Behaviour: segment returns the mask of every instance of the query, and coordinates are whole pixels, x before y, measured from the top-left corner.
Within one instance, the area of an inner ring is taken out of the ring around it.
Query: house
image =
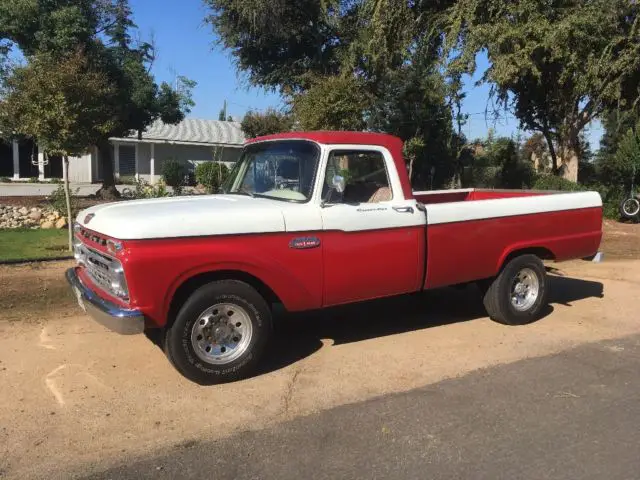
[[[198,163],[213,160],[214,147],[221,148],[221,161],[229,166],[238,160],[245,139],[238,122],[192,119],[188,118],[176,125],[169,125],[158,121],[153,124],[138,138],[137,134],[120,138],[111,138],[115,177],[139,178],[152,183],[161,177],[163,162],[171,158],[184,164],[188,171],[193,171]],[[0,144],[0,177],[8,177],[17,180],[37,177],[41,180],[62,177],[62,163],[60,157],[51,157],[47,165],[43,154],[31,140],[15,140],[10,144]],[[90,183],[102,181],[102,166],[98,159],[97,149],[92,148],[90,152],[80,157],[70,157],[69,180],[78,183]]]

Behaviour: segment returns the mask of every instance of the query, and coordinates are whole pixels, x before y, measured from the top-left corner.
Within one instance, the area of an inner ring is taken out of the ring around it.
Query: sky
[[[178,74],[199,82],[194,91],[195,106],[190,117],[216,120],[225,100],[227,101],[227,113],[240,119],[248,109],[263,110],[271,106],[277,107],[281,104],[279,95],[255,88],[247,88],[247,81],[238,76],[231,56],[216,45],[216,38],[211,27],[203,22],[209,11],[200,0],[130,0],[134,20],[139,27],[142,38],[146,40],[153,38],[157,49],[157,58],[153,66],[153,71],[158,81],[172,82]]]

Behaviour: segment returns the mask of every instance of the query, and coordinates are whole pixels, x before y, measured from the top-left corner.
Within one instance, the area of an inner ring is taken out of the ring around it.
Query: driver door
[[[323,198],[327,199],[321,210],[323,229],[324,305],[328,306],[412,292],[418,289],[422,279],[424,258],[420,258],[423,249],[425,222],[424,213],[417,209],[415,200],[404,200],[399,181],[390,153],[385,148],[340,148],[330,150],[324,175]],[[334,174],[346,178],[346,186],[342,195],[336,194],[330,187]]]

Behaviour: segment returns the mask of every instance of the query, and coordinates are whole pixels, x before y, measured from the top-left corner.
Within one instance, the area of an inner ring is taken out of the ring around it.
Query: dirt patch
[[[48,317],[54,313],[56,317],[64,317],[77,314],[77,304],[70,293],[64,274],[65,270],[73,265],[74,261],[32,263],[23,265],[0,265],[0,321],[17,321],[38,322]]]
[[[616,259],[640,259],[640,224],[622,223],[610,220],[605,220],[603,224],[603,238],[600,250],[605,253],[605,258]]]

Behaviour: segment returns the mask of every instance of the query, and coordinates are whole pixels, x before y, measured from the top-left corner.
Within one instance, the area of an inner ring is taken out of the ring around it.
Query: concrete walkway
[[[59,184],[53,183],[19,183],[4,183],[0,184],[0,198],[6,197],[48,196],[56,190]],[[91,184],[89,183],[71,183],[70,186],[73,194],[82,197],[93,195],[102,187],[100,183]],[[116,187],[121,193],[125,189],[134,190],[136,185],[116,185]],[[191,191],[194,187],[185,187],[183,191]],[[172,187],[167,186],[167,192],[173,192]],[[74,191],[78,189],[77,193]]]
[[[6,183],[0,184],[0,197],[35,196],[48,196],[57,189],[59,184],[51,183]],[[87,196],[95,194],[102,184],[72,183],[71,186],[72,191],[79,187],[78,196]],[[119,185],[117,190],[121,191],[125,188],[134,188],[133,186],[125,185]]]

